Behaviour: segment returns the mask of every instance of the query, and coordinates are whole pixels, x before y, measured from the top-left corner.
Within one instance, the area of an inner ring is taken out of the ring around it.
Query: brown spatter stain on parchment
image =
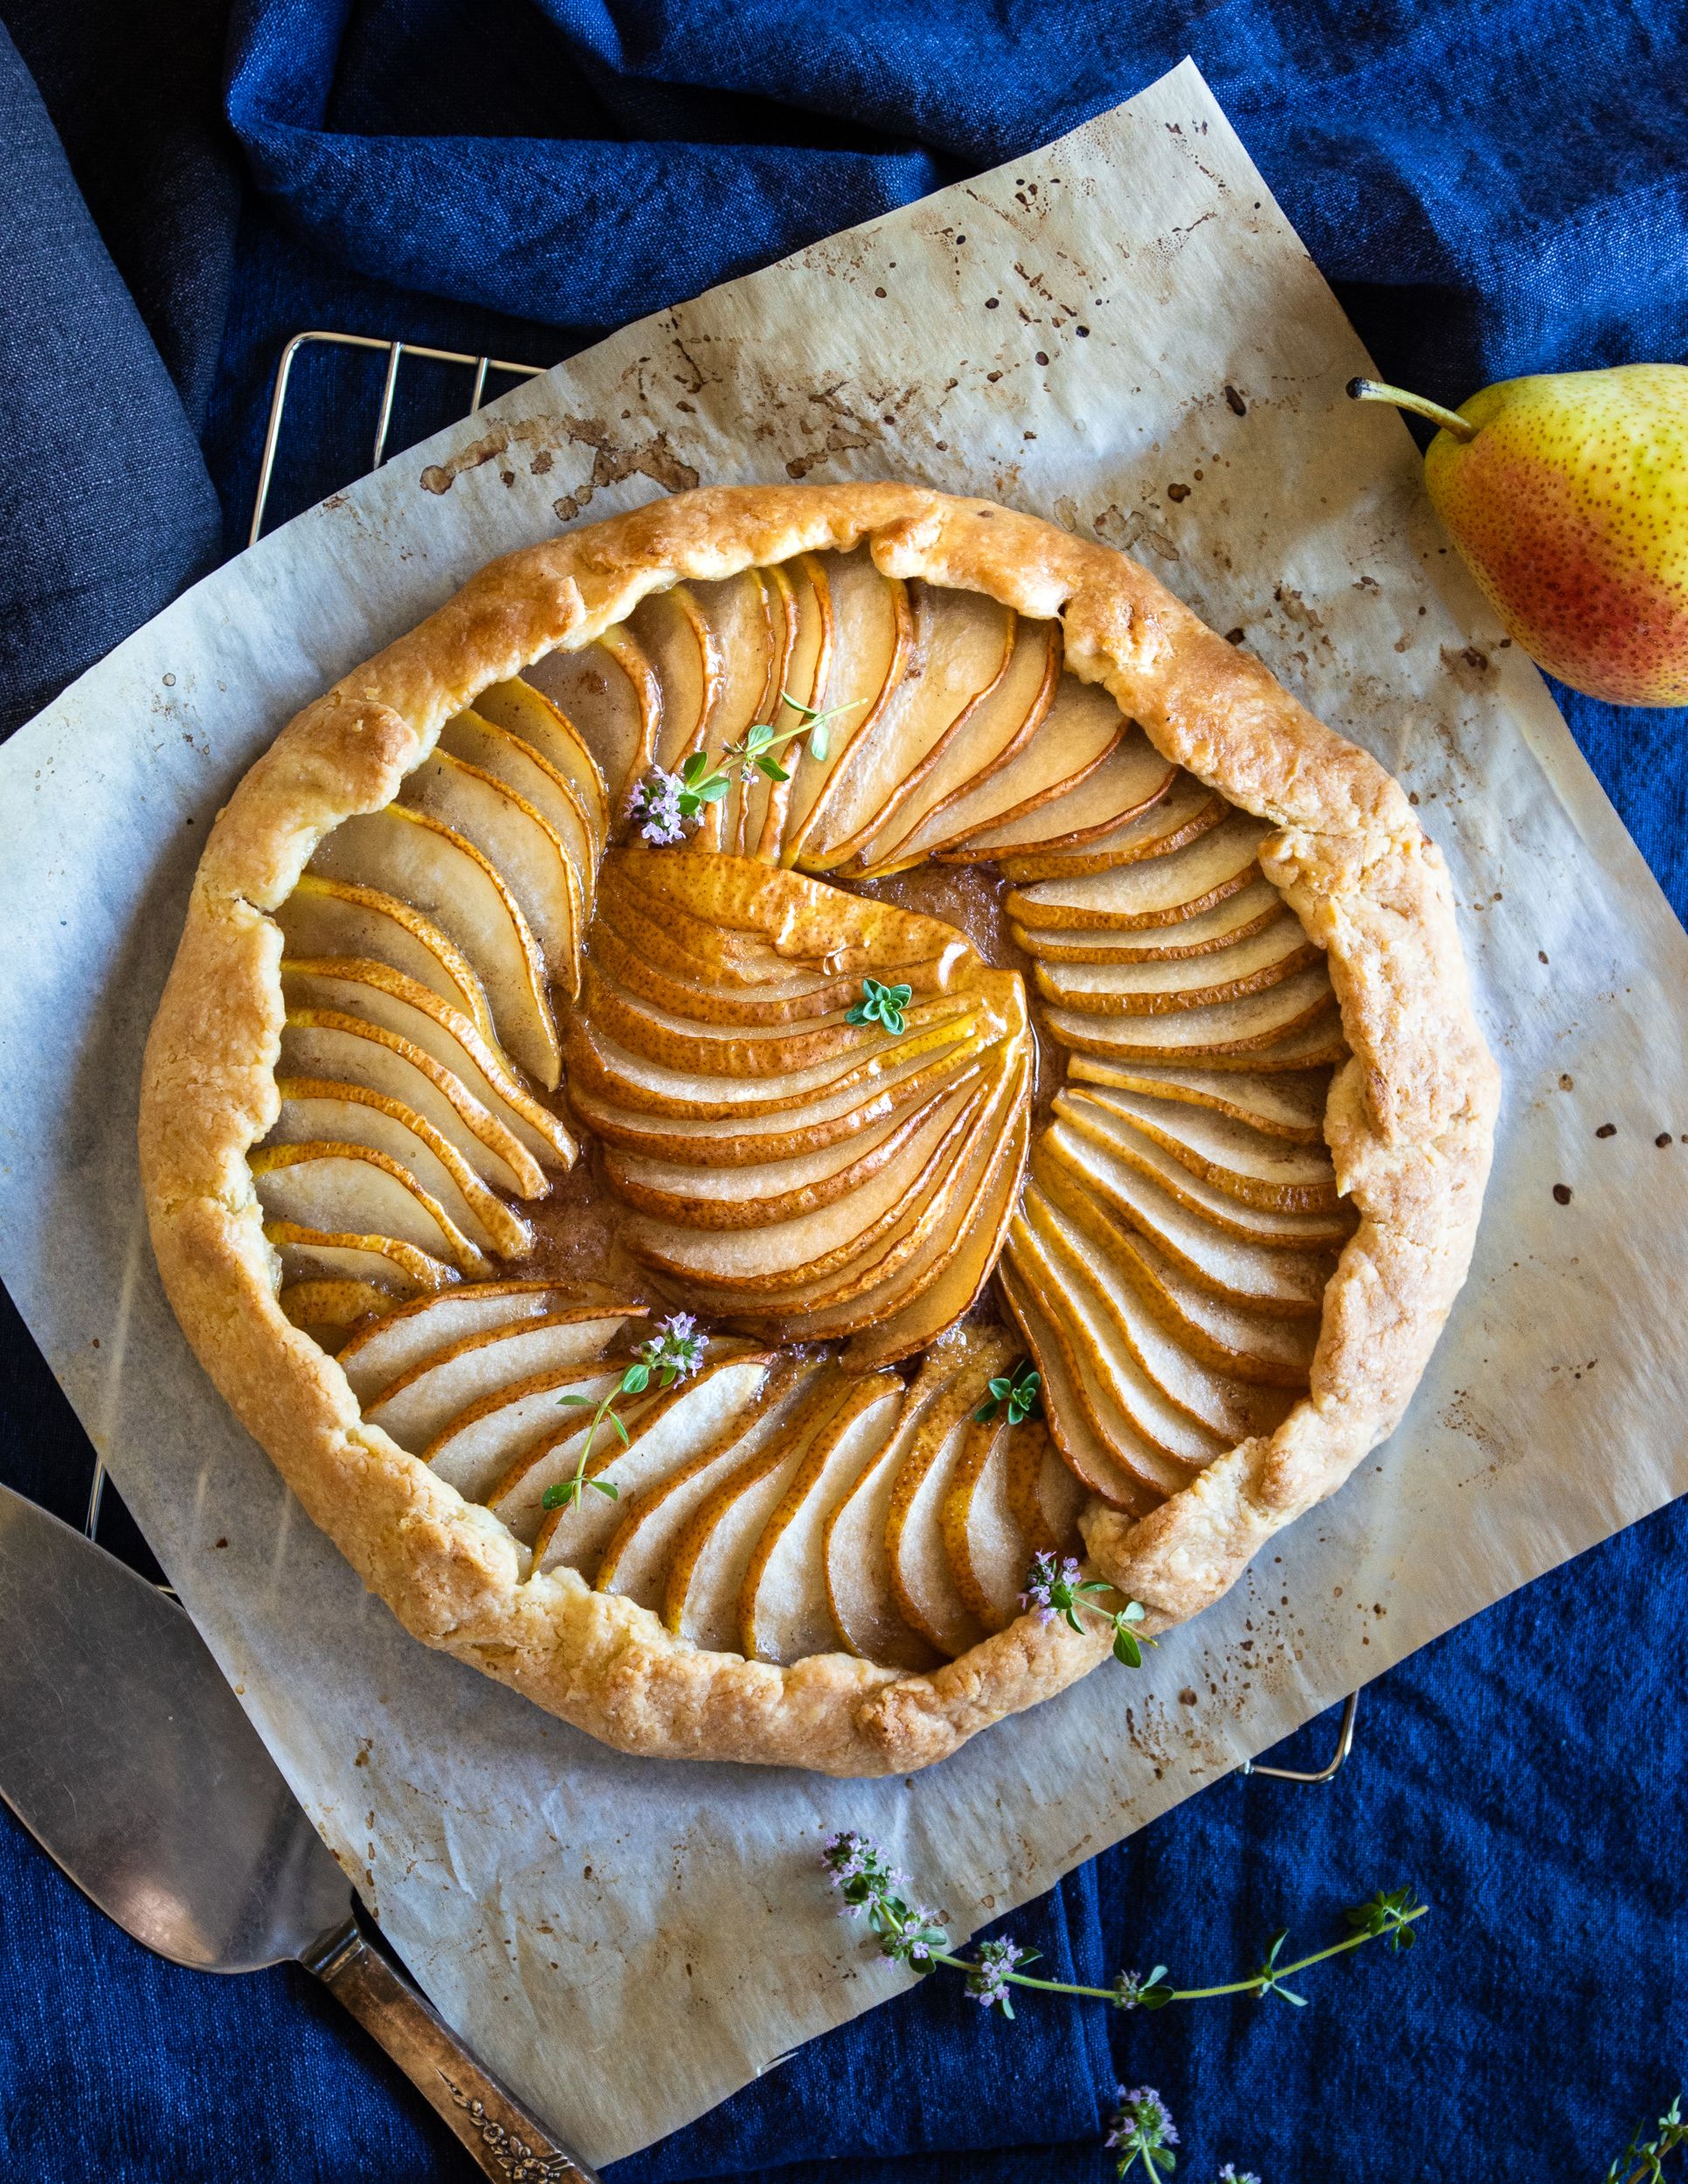
[[[593,447],[594,456],[591,478],[575,494],[559,498],[553,505],[558,519],[565,522],[578,515],[598,492],[634,475],[644,475],[670,493],[692,490],[699,484],[699,472],[675,454],[665,432],[656,432],[648,440],[629,448],[619,446],[613,432],[601,420],[565,418],[563,422],[571,440]]]
[[[513,446],[548,442],[553,437],[556,419],[545,417],[500,423],[440,464],[425,467],[419,480],[424,490],[440,495],[449,491],[459,476],[504,457]]]
[[[1496,672],[1487,653],[1475,646],[1457,647],[1444,645],[1439,648],[1442,664],[1459,688],[1469,690],[1479,690]]]
[[[594,450],[591,478],[572,494],[558,499],[554,505],[558,519],[566,522],[579,514],[598,491],[635,475],[645,475],[670,493],[692,489],[699,483],[699,473],[675,453],[665,433],[657,431],[644,441],[626,446],[602,419],[550,416],[500,424],[439,465],[428,467],[419,480],[425,491],[440,495],[449,491],[459,477],[489,462],[501,461],[501,477],[512,483],[514,474],[502,460],[515,446],[532,445],[531,474],[544,475],[553,467],[558,428],[570,440]]]
[[[1163,532],[1153,528],[1145,512],[1139,509],[1126,515],[1115,503],[1110,505],[1091,519],[1091,528],[1104,542],[1127,553],[1140,543],[1150,548],[1162,558],[1175,562],[1181,558],[1177,544]]]

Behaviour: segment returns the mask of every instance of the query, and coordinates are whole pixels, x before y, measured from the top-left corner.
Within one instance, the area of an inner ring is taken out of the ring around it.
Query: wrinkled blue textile
[[[11,726],[207,563],[220,495],[226,545],[244,537],[274,356],[301,327],[336,326],[550,363],[621,321],[1038,143],[1129,95],[1190,51],[1388,375],[1453,401],[1508,373],[1688,356],[1688,36],[1679,6],[1565,0],[1228,0],[1136,11],[1067,0],[965,0],[827,10],[787,0],[0,0],[21,59],[0,45],[0,727]],[[1104,1985],[1123,1964],[1206,1983],[1252,1967],[1277,1926],[1313,1947],[1373,1889],[1411,1881],[1436,1907],[1408,1959],[1373,1949],[1308,1976],[1309,2007],[1219,2001],[1150,2017],[1029,1999],[1013,2026],[983,2014],[944,1976],[814,2043],[709,2117],[614,2170],[613,2184],[744,2177],[894,2184],[1085,2184],[1113,2174],[1099,2143],[1115,2077],[1159,2087],[1180,2123],[1180,2184],[1208,2184],[1227,2160],[1274,2184],[1477,2174],[1496,2184],[1591,2179],[1688,2075],[1688,1757],[1681,1636],[1688,1600],[1688,1509],[1641,1524],[1453,1633],[1367,1690],[1353,1762],[1325,1790],[1232,1779],[1210,1788],[1005,1924],[1053,1976]],[[467,2179],[468,2163],[364,2038],[298,1973],[220,1982],[157,1962],[97,1917],[10,1823],[0,1823],[0,2177],[74,2184],[282,2175],[293,2184]],[[1688,716],[1611,709],[1559,692],[1574,731],[1680,912],[1688,905]],[[0,1323],[0,1475],[73,1519],[86,1488],[86,1443],[20,1326]],[[343,481],[364,463],[368,381],[321,357],[301,374],[276,518]],[[398,438],[443,422],[463,391],[446,375],[406,386]],[[1304,1762],[1329,1752],[1330,1720],[1296,1740]],[[661,2069],[646,2057],[582,2058],[583,2069]]]

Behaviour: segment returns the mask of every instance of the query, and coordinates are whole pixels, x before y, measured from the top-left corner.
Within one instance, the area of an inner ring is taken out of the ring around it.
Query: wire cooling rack
[[[315,345],[385,355],[386,363],[376,413],[370,468],[379,467],[386,454],[401,367],[406,358],[457,366],[474,371],[467,415],[481,410],[491,374],[522,379],[540,376],[546,367],[355,334],[314,329],[292,336],[280,355],[270,406],[248,538],[249,546],[261,536],[282,437],[295,362],[308,346]],[[1346,1764],[1353,1749],[1359,1693],[1353,1691],[1344,1702],[1334,1755],[1324,1767],[1306,1771],[1244,1760],[1235,1771],[1245,1775],[1310,1785],[1328,1783]],[[102,1461],[97,1458],[84,1527],[87,1537],[96,1538],[107,1474]],[[175,1598],[170,1587],[159,1588]]]

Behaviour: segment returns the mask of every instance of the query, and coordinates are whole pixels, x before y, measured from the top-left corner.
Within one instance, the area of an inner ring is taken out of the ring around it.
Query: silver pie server
[[[294,1959],[313,1973],[381,2045],[489,2175],[506,2184],[598,2184],[593,2174],[471,2056],[410,1980],[365,1934],[346,1877],[305,1816],[186,1614],[116,1559],[30,1502],[0,1485],[0,1796],[82,1892],[135,1939],[174,1962],[199,1970],[237,1973]]]

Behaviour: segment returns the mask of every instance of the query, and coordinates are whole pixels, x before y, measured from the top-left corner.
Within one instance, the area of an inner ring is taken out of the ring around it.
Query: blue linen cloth
[[[776,0],[0,0],[0,729],[12,726],[202,569],[245,535],[269,379],[282,340],[315,323],[550,363],[620,321],[1054,136],[1193,54],[1387,374],[1447,401],[1511,373],[1688,356],[1688,37],[1679,9],[1643,0],[1219,0],[1127,14],[1090,0],[900,0],[835,13]],[[1480,2173],[1498,2184],[1593,2177],[1688,2073],[1688,1751],[1679,1640],[1688,1601],[1688,1513],[1678,1504],[1472,1621],[1367,1690],[1356,1759],[1322,1791],[1233,1779],[1202,1794],[1004,1924],[1056,1976],[1097,1984],[1160,1960],[1204,1983],[1252,1967],[1276,1926],[1309,1948],[1336,1934],[1344,1904],[1408,1880],[1436,1906],[1410,1959],[1373,1949],[1308,1976],[1309,2007],[1221,2001],[1145,2016],[1029,1998],[1013,2025],[983,2015],[947,1974],[818,2042],[709,2116],[614,2170],[614,2184],[835,2174],[845,2184],[1080,2184],[1113,2174],[1099,2143],[1115,2078],[1159,2087],[1180,2125],[1180,2179],[1207,2184],[1228,2160],[1268,2181]],[[162,1965],[111,1928],[9,1822],[0,1828],[0,2175],[83,2184],[280,2174],[302,2184],[467,2178],[470,2166],[377,2054],[301,1974],[218,1981]],[[1688,904],[1688,716],[1616,710],[1558,691],[1574,732],[1680,913]],[[74,1519],[90,1463],[81,1431],[10,1310],[0,1330],[0,1475]],[[367,455],[330,370],[306,381],[278,517],[352,475]],[[426,390],[406,394],[400,435],[441,421]],[[1322,1759],[1331,1724],[1297,1742]]]

